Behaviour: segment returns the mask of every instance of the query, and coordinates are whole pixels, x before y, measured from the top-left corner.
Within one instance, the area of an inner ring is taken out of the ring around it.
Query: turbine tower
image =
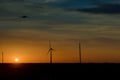
[[[82,63],[82,59],[81,50],[81,44],[79,40],[79,57],[80,63]]]
[[[51,46],[51,42],[49,40],[49,49],[47,54],[50,54],[50,63],[52,63],[52,58],[53,50],[54,50]]]

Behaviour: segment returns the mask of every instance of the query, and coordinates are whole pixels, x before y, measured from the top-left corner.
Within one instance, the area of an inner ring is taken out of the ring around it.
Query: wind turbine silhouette
[[[48,54],[50,54],[50,63],[52,63],[52,58],[53,50],[54,50],[51,46],[51,42],[49,40],[49,49],[47,53]]]

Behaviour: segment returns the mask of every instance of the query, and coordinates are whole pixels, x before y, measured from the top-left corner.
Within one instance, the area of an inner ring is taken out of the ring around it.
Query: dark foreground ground
[[[107,78],[107,80],[113,78],[115,79],[116,78],[118,79],[119,78],[120,74],[120,64],[0,64],[0,80],[86,80],[90,79],[90,80],[94,79],[98,80],[99,79],[103,79]],[[117,76],[118,74],[119,76]]]

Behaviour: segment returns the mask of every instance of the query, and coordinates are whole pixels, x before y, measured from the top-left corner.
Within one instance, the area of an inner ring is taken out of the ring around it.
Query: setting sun
[[[15,62],[19,62],[19,58],[15,58],[14,60]]]

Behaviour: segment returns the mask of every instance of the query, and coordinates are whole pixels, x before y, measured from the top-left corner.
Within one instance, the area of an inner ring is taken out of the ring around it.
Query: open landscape
[[[112,80],[119,80],[120,68],[120,0],[0,0],[0,64],[0,80],[91,80],[95,79],[96,80],[100,79],[101,80],[111,80],[111,78],[115,78]]]
[[[37,64],[33,63],[34,64],[0,64],[0,76],[1,80],[66,80],[70,79],[75,80],[86,79],[90,78],[91,79],[95,79],[97,77],[101,78],[105,77],[108,78],[106,77],[110,78],[113,77],[113,74],[120,74],[116,72],[120,72],[120,64],[111,64],[113,63],[105,64],[107,63],[103,64],[104,63],[100,64],[96,64],[92,63],[87,64],[71,63],[66,64],[68,63],[63,64],[57,63],[50,64],[46,63],[42,64],[38,63]]]

